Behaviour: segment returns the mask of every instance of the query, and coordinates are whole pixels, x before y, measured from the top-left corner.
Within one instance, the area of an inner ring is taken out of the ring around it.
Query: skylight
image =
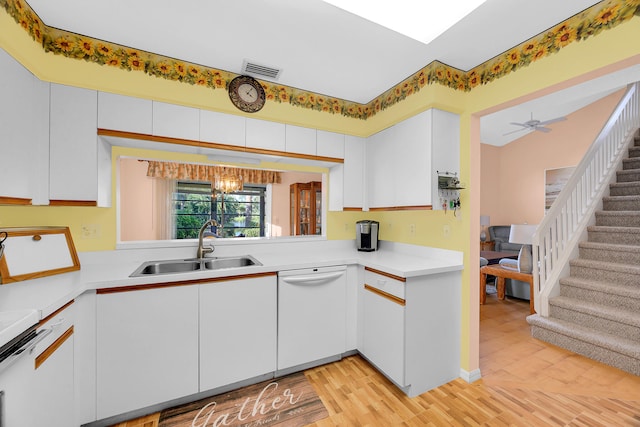
[[[330,4],[426,44],[433,40],[463,18],[480,5],[486,0],[459,0],[449,3],[430,0],[396,0],[392,1],[386,0],[323,0]]]

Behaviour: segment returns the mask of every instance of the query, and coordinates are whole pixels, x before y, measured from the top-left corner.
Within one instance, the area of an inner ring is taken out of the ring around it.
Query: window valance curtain
[[[215,182],[216,177],[229,176],[240,178],[244,183],[261,184],[276,184],[281,183],[281,173],[276,171],[240,168],[224,166],[180,163],[174,162],[148,161],[147,176],[155,178],[176,179],[198,181],[204,181]]]

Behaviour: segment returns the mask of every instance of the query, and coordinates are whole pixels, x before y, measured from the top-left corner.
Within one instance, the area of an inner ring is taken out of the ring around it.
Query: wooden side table
[[[530,287],[530,313],[535,314],[534,301],[534,293],[533,278],[532,274],[521,273],[517,271],[504,268],[499,265],[488,265],[480,268],[480,303],[482,306],[486,301],[486,285],[487,275],[495,276],[497,278],[496,283],[497,292],[499,300],[504,300],[505,296],[505,279],[508,278],[528,282]]]
[[[488,241],[482,242],[481,240],[480,245],[480,251],[493,251],[495,246],[495,242],[493,241]]]

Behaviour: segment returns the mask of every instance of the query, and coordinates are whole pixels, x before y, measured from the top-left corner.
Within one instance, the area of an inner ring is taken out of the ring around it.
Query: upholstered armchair
[[[511,228],[510,224],[507,226],[492,226],[488,227],[491,240],[495,242],[495,251],[504,252],[513,252],[514,254],[518,253],[523,244],[509,243],[509,239]],[[512,279],[505,279],[505,293],[510,296],[527,300],[530,298],[529,291],[529,285],[528,283]],[[499,262],[503,267],[508,268],[510,267],[517,270],[517,260],[513,259],[504,259]]]
[[[510,225],[505,226],[502,225],[498,226],[488,226],[489,231],[490,239],[495,243],[494,250],[500,252],[509,252],[507,251],[519,252],[523,244],[510,243],[509,238],[511,227]]]

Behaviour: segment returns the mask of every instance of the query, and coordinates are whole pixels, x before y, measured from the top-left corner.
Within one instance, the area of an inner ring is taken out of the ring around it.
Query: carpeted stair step
[[[620,183],[614,183],[610,184],[610,196],[619,196],[636,195],[640,195],[640,182],[624,182]]]
[[[640,157],[640,145],[637,145],[637,141],[635,141],[633,146],[628,149],[628,152],[629,158],[638,157]]]
[[[636,375],[640,375],[640,343],[616,336],[596,331],[584,326],[535,314],[526,318],[531,327],[531,333],[533,337],[569,350],[587,357]]]
[[[635,265],[614,263],[577,258],[570,261],[570,276],[583,279],[613,282],[626,285],[640,286],[640,266]]]
[[[588,236],[588,241],[595,242],[640,246],[640,227],[621,227],[599,226],[587,226]]]
[[[620,183],[621,182],[636,182],[640,181],[640,169],[632,169],[630,170],[621,170],[616,172],[616,182]]]
[[[579,245],[579,257],[580,259],[622,264],[640,265],[640,246],[624,245],[606,243],[592,242],[581,242]]]
[[[582,300],[562,296],[559,296],[549,299],[549,317],[567,321],[573,323],[606,333],[622,337],[640,343],[640,314],[632,310],[628,310]]]
[[[640,195],[629,195],[625,196],[607,196],[602,198],[603,206],[603,210],[608,211],[640,211]]]
[[[634,157],[630,157],[626,159],[623,159],[623,170],[625,170],[640,169],[640,156],[636,156]]]
[[[640,211],[596,211],[595,216],[597,226],[624,227],[640,227]]]
[[[576,299],[622,309],[630,310],[640,314],[640,287],[621,284],[609,281],[599,281],[588,279],[584,279],[573,277],[560,278],[560,296]]]

